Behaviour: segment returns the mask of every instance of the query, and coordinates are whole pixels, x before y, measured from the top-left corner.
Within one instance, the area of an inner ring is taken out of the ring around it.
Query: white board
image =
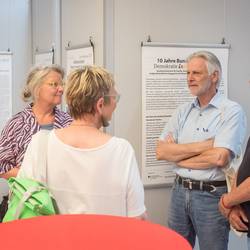
[[[0,130],[2,130],[6,123],[8,119],[12,118],[12,53],[6,52],[0,52]]]
[[[53,64],[53,62],[54,52],[52,51],[49,51],[47,52],[36,53],[35,56],[35,60],[34,65],[37,66],[47,66]]]
[[[73,48],[67,49],[66,53],[67,67],[66,69],[67,75],[74,69],[82,67],[86,65],[93,65],[94,63],[94,54],[93,47],[91,46],[86,46],[88,47]]]

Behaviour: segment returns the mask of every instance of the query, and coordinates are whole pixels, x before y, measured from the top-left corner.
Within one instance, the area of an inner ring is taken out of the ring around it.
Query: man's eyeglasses
[[[57,88],[60,86],[60,87],[64,87],[65,85],[66,84],[62,81],[63,82],[53,82],[47,83],[49,86],[56,89]]]
[[[117,95],[104,95],[104,97],[113,97],[114,98],[116,103],[118,103],[120,99],[121,95],[119,94],[115,94]]]

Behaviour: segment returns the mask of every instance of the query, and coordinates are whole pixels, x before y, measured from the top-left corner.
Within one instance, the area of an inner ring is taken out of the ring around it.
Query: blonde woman
[[[6,179],[16,176],[23,160],[24,154],[32,136],[41,129],[46,129],[61,128],[69,125],[72,120],[68,114],[59,110],[56,106],[60,104],[62,100],[64,71],[60,66],[54,65],[43,67],[36,67],[32,69],[28,75],[25,87],[24,88],[22,96],[24,101],[30,102],[26,108],[12,117],[3,129],[0,138],[0,178],[4,178]]]
[[[99,129],[103,126],[107,126],[117,105],[119,99],[119,95],[116,91],[114,81],[110,73],[100,67],[88,66],[82,69],[76,69],[69,76],[66,86],[66,101],[73,121],[69,127],[60,129],[53,130],[49,135],[48,140],[48,177],[47,184],[55,198],[59,207],[60,213],[65,214],[101,214],[134,217],[145,219],[144,192],[139,173],[134,151],[129,142],[123,139],[104,133]],[[21,170],[20,175],[32,177],[32,172],[38,152],[39,132],[32,140],[27,150]]]

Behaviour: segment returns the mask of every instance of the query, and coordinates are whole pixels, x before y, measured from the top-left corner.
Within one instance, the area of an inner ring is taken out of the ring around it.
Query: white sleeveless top
[[[126,140],[116,137],[112,137],[108,142],[101,146],[89,149],[82,149],[73,147],[64,143],[58,138],[53,130],[49,133],[48,143],[47,172],[48,179],[47,184],[57,203],[61,214],[79,214],[83,213],[90,214],[101,214],[133,217],[141,215],[145,212],[143,186],[140,178],[137,164],[133,148]],[[32,139],[25,154],[22,166],[18,175],[35,178],[32,173],[32,167],[36,166],[36,162],[38,151],[38,144],[40,133],[38,132]]]

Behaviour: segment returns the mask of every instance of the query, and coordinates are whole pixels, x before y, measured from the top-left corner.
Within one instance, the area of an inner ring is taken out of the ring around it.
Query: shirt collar
[[[207,104],[207,108],[208,106],[212,106],[218,108],[220,107],[222,103],[221,100],[224,98],[222,94],[218,91],[217,92],[214,96],[210,101],[208,105]],[[193,107],[197,107],[200,108],[199,102],[197,97],[193,100],[192,105]]]

